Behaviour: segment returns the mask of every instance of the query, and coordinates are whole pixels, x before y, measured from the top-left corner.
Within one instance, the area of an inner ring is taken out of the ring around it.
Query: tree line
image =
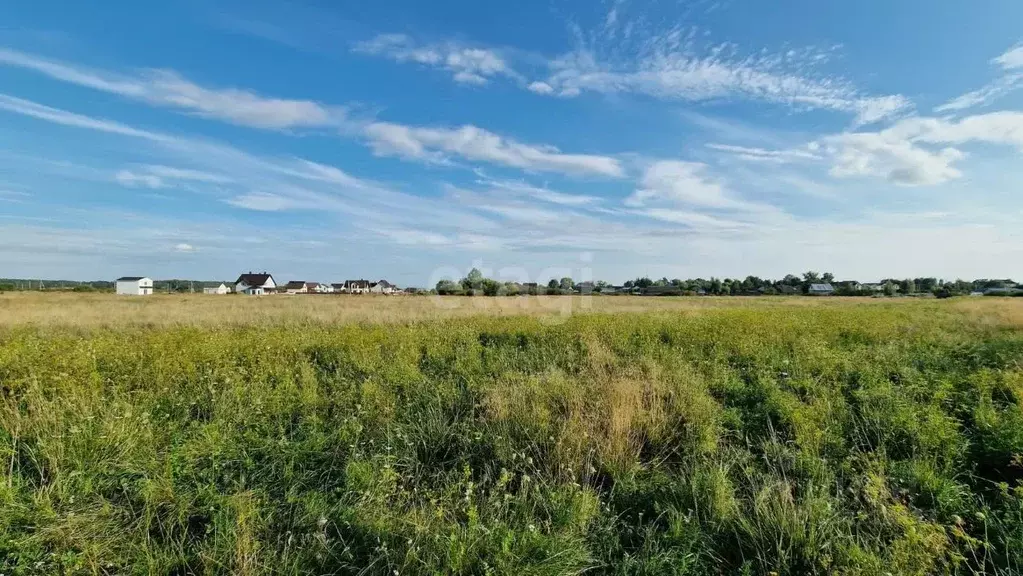
[[[440,280],[433,289],[439,295],[479,295],[490,296],[536,294],[552,295],[582,293],[626,293],[660,295],[790,295],[811,293],[811,286],[818,284],[829,284],[837,296],[912,295],[933,295],[940,298],[986,291],[992,289],[1011,289],[1017,285],[1012,279],[946,280],[934,277],[902,278],[886,278],[874,283],[862,283],[855,281],[836,281],[833,273],[809,271],[799,275],[789,274],[778,280],[766,279],[751,275],[744,278],[674,279],[641,277],[626,281],[619,287],[602,280],[578,282],[569,277],[553,278],[546,283],[530,283],[506,282],[485,277],[480,270],[474,268],[460,280]]]

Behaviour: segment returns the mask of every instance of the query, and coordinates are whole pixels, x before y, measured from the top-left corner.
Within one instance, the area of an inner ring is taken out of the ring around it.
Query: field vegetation
[[[0,574],[1019,574],[1023,569],[1023,307],[1022,299],[879,300],[600,298],[566,315],[536,303],[487,308],[439,306],[428,298],[311,298],[171,297],[122,299],[101,295],[28,296],[0,296]]]

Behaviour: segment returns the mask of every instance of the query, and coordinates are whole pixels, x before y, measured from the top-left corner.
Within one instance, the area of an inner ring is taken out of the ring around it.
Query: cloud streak
[[[374,153],[381,156],[397,156],[401,158],[431,162],[442,162],[453,156],[472,161],[486,162],[531,171],[603,176],[616,178],[624,176],[624,169],[618,160],[610,156],[563,153],[555,147],[526,144],[497,135],[479,127],[468,125],[455,128],[415,127],[392,123],[378,122],[367,126],[364,133]]]
[[[680,43],[675,33],[650,39],[641,53],[615,60],[600,59],[594,50],[580,49],[552,60],[549,65],[551,72],[547,78],[529,85],[533,92],[574,98],[585,92],[608,94],[632,93],[664,100],[697,102],[721,100],[750,100],[807,109],[822,109],[854,114],[854,125],[871,124],[904,112],[912,107],[910,101],[902,95],[871,96],[861,93],[844,80],[812,75],[805,56],[797,54],[740,56],[733,53],[730,45],[714,46],[701,55],[692,45]]]
[[[980,88],[957,97],[935,108],[935,112],[957,112],[980,106],[986,105],[1023,87],[1023,45],[1019,45],[992,59],[990,63],[1000,69],[1002,75],[995,80]]]
[[[57,80],[147,103],[153,105],[175,109],[194,115],[249,127],[276,130],[321,127],[339,127],[346,121],[346,107],[330,106],[308,100],[265,97],[251,91],[232,88],[210,88],[201,86],[170,70],[147,69],[131,76],[87,69],[21,52],[0,48],[0,64],[31,70]]]

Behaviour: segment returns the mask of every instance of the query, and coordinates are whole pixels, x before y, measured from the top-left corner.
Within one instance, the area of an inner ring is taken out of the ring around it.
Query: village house
[[[371,283],[367,280],[361,279],[359,280],[347,280],[344,284],[344,292],[351,294],[362,294],[370,292]]]
[[[121,277],[116,280],[116,294],[121,295],[151,295],[153,292],[153,280],[147,277]]]
[[[371,283],[369,288],[369,292],[375,294],[391,294],[396,291],[396,286],[385,280],[381,280],[377,282]]]
[[[333,283],[330,285],[332,293],[346,293],[347,291],[345,283]]]
[[[241,293],[249,295],[260,295],[273,292],[278,288],[271,274],[266,272],[258,273],[249,272],[245,274],[240,275],[235,284],[234,291],[237,293]]]
[[[304,281],[289,281],[284,287],[285,293],[290,294],[303,294],[308,292],[308,284]]]
[[[229,288],[223,283],[220,283],[219,286],[208,286],[203,289],[204,294],[215,295],[224,295],[230,292]]]

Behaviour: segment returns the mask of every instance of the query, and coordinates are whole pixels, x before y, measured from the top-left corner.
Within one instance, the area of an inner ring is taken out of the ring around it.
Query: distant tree
[[[647,277],[643,277],[635,280],[633,286],[641,288],[647,288],[653,285],[653,281]]]
[[[451,295],[463,293],[463,289],[461,285],[451,280],[442,280],[437,283],[435,290],[439,295]]]
[[[486,278],[482,280],[482,289],[485,296],[497,296],[502,286],[501,283],[492,279]]]
[[[628,288],[632,288],[634,285],[634,281],[632,280],[628,280],[624,282],[623,287]]]
[[[571,277],[563,277],[560,281],[559,286],[560,290],[567,292],[573,290],[575,285]]]
[[[828,272],[822,275],[821,280],[825,283],[830,283],[834,282],[834,276],[832,273]]]
[[[548,282],[547,289],[548,287],[547,294],[560,294],[560,284],[558,280],[553,278]]]
[[[803,274],[803,282],[806,284],[816,283],[820,283],[821,279],[820,274],[814,271],[808,271]]]
[[[712,294],[720,294],[722,291],[722,283],[719,279],[711,278],[709,284],[708,292]]]
[[[887,296],[893,296],[897,291],[895,283],[889,280],[884,283],[883,289],[883,293]]]
[[[915,282],[911,279],[905,279],[899,282],[900,290],[903,294],[911,294],[916,292],[916,287]]]
[[[480,270],[474,267],[461,282],[463,289],[467,291],[478,290],[483,288],[483,282],[485,278]]]

